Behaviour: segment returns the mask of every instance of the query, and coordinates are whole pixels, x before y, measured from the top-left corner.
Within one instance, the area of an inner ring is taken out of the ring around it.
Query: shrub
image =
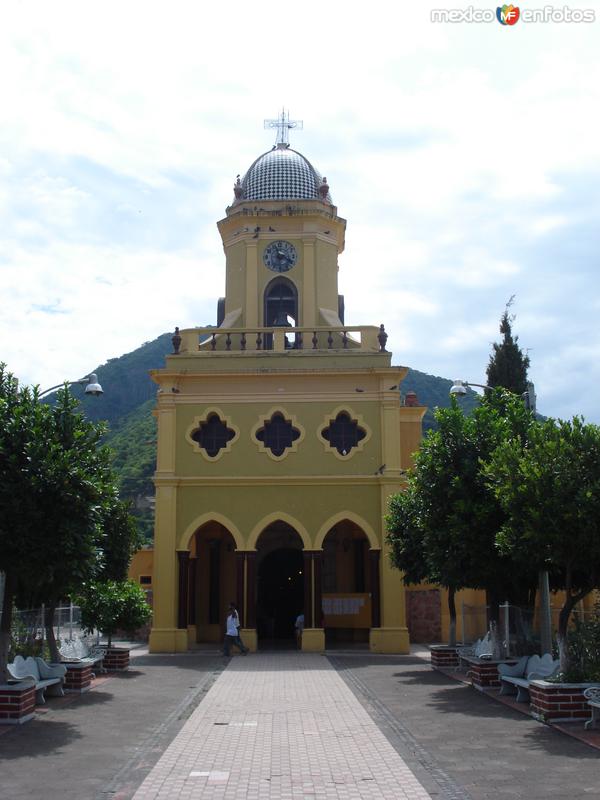
[[[113,634],[118,630],[123,630],[132,634],[136,630],[147,623],[151,615],[151,609],[145,599],[145,594],[139,585],[132,581],[106,581],[102,582],[93,582],[87,585],[83,594],[76,600],[81,608],[82,625],[89,631],[96,629],[107,635],[110,648]]]

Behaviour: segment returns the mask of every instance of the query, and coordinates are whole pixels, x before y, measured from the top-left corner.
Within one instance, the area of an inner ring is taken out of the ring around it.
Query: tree
[[[78,405],[66,387],[59,392],[55,406],[40,403],[37,390],[19,389],[16,379],[0,364],[0,568],[6,575],[3,611],[0,627],[0,681],[5,677],[14,597],[27,598],[47,605],[46,621],[52,658],[57,659],[58,653],[53,633],[54,609],[60,600],[73,593],[103,569],[122,570],[126,545],[116,542],[118,532],[124,530],[123,509],[119,507],[114,488],[110,451],[99,444],[105,427],[88,421],[78,411]],[[131,543],[130,531],[125,525],[125,533]]]
[[[418,582],[424,578],[447,588],[450,618],[450,643],[455,644],[456,613],[454,598],[456,591],[465,587],[486,589],[494,597],[509,597],[515,592],[520,580],[532,581],[532,576],[516,572],[514,560],[498,551],[494,540],[504,520],[504,514],[482,471],[482,465],[510,431],[523,436],[531,421],[531,416],[518,398],[498,390],[480,405],[470,417],[465,417],[454,399],[450,409],[438,409],[436,413],[437,431],[428,434],[416,456],[414,469],[409,477],[407,496],[396,495],[392,500],[387,520],[393,565],[407,571],[405,583]]]
[[[527,373],[530,363],[529,358],[521,349],[518,344],[518,336],[512,337],[512,323],[516,317],[509,315],[509,310],[514,300],[514,295],[509,301],[506,306],[500,322],[500,332],[503,336],[501,343],[493,343],[493,351],[487,369],[487,384],[491,387],[501,387],[519,396],[524,395],[528,390]]]
[[[497,538],[501,550],[520,562],[539,570],[549,570],[554,584],[565,589],[565,600],[560,612],[557,635],[562,673],[569,669],[568,631],[570,615],[575,605],[600,584],[600,427],[584,423],[582,419],[575,417],[572,422],[548,420],[532,427],[527,444],[517,438],[508,439],[499,445],[485,470],[489,482],[507,517]]]
[[[107,635],[109,649],[112,643],[112,637],[116,631],[122,629],[131,634],[149,621],[151,614],[151,610],[145,598],[145,594],[139,585],[132,581],[119,581],[107,580],[88,583],[78,600],[81,610],[83,626],[89,630],[97,629]]]
[[[21,571],[35,556],[31,547],[31,535],[44,524],[43,511],[34,501],[33,487],[46,477],[53,483],[52,469],[41,469],[38,457],[39,451],[43,451],[48,427],[49,409],[38,402],[36,393],[26,388],[20,390],[17,379],[7,371],[4,364],[0,364],[0,570],[5,573],[4,599],[0,627],[0,681],[5,681],[7,677],[6,665],[8,654],[12,621],[13,599],[18,587]]]

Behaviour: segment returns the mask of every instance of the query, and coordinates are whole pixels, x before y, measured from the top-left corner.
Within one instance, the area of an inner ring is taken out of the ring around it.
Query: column
[[[246,553],[246,570],[247,592],[246,620],[248,629],[256,629],[256,551],[251,551]]]
[[[236,567],[236,592],[239,618],[241,627],[245,627],[245,606],[244,577],[245,553],[241,551],[236,551],[235,555]]]
[[[322,626],[322,551],[304,551],[304,604],[305,625],[302,638],[302,650],[309,652],[322,652],[325,648],[324,630]]]
[[[196,587],[197,559],[193,558],[190,558],[188,564],[188,625],[196,625]]]
[[[305,627],[310,628],[314,627],[313,623],[312,600],[312,552],[304,550],[303,553],[304,565],[303,569],[304,585],[304,607]]]
[[[314,628],[322,628],[323,626],[322,620],[323,616],[322,609],[322,551],[314,551],[313,556],[314,595]]]
[[[188,618],[188,581],[189,555],[189,551],[178,551],[179,577],[178,610],[178,629],[187,628]]]
[[[381,624],[380,593],[380,550],[369,550],[370,568],[371,602],[371,628],[379,628]]]

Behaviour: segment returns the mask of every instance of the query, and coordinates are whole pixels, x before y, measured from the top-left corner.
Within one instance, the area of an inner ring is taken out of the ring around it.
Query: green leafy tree
[[[133,554],[142,546],[142,542],[135,519],[130,512],[130,502],[120,499],[115,485],[111,483],[105,492],[100,506],[99,537],[99,548],[101,552],[100,567],[98,574],[101,579],[121,581],[126,579],[130,562]]]
[[[405,583],[414,583],[425,578],[448,589],[450,624],[450,643],[455,644],[456,618],[455,593],[465,587],[485,589],[494,598],[510,598],[521,580],[534,581],[534,575],[517,572],[514,560],[498,551],[495,538],[504,521],[503,510],[486,481],[481,465],[510,432],[523,437],[531,423],[531,416],[518,398],[498,390],[478,407],[471,417],[465,417],[454,399],[450,409],[437,409],[436,414],[437,430],[429,432],[415,458],[415,466],[409,478],[407,496],[397,495],[392,499],[387,520],[393,564],[406,572]]]
[[[131,527],[116,494],[109,449],[99,444],[106,427],[88,420],[78,411],[78,404],[66,387],[58,392],[54,406],[39,402],[37,390],[19,389],[16,379],[0,364],[0,569],[6,574],[3,610],[0,626],[0,679],[5,678],[10,636],[13,600],[16,596],[30,604],[46,604],[46,621],[51,657],[57,660],[59,656],[53,632],[54,611],[59,601],[72,594],[101,571],[121,574],[134,543]]]
[[[500,320],[500,332],[502,336],[502,341],[494,344],[487,371],[487,384],[491,387],[501,387],[521,397],[528,389],[527,373],[530,365],[529,357],[520,349],[518,342],[518,336],[512,337],[512,323],[515,317],[508,314],[515,297],[511,297]]]
[[[107,635],[109,648],[112,644],[112,637],[119,629],[131,634],[147,623],[151,615],[151,609],[146,601],[144,592],[139,585],[132,581],[118,581],[108,580],[92,582],[86,586],[84,591],[77,601],[81,608],[82,624],[88,630],[98,630]]]
[[[532,427],[527,443],[514,437],[500,444],[486,468],[487,478],[507,517],[497,538],[501,550],[520,562],[539,570],[549,570],[554,585],[565,589],[565,599],[559,615],[557,638],[562,672],[569,671],[568,633],[570,616],[575,605],[600,584],[600,427],[584,423],[580,418],[575,417],[572,422],[548,420]]]

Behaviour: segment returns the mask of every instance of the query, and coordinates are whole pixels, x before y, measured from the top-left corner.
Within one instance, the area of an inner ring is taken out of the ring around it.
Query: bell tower
[[[346,221],[339,216],[332,201],[328,183],[305,157],[290,147],[286,134],[289,127],[296,127],[283,117],[272,124],[278,129],[277,143],[253,162],[243,178],[237,177],[232,205],[226,209],[226,217],[218,223],[226,258],[226,296],[220,301],[218,324],[223,326],[262,327],[279,326],[306,327],[343,324],[343,300],[338,294],[338,256],[344,249]]]
[[[388,498],[403,487],[404,474],[419,443],[424,408],[401,406],[399,388],[408,368],[392,366],[384,325],[347,324],[338,285],[338,256],[343,252],[346,223],[333,204],[328,183],[305,157],[290,147],[287,131],[296,124],[284,115],[267,126],[277,128],[277,142],[236,179],[233,201],[218,224],[225,255],[225,297],[218,302],[218,326],[177,330],[164,368],[150,373],[158,386],[156,414],[158,425],[154,566],[154,611],[150,647],[153,652],[186,650],[199,644],[223,642],[225,612],[233,597],[237,602],[244,644],[254,650],[278,639],[294,647],[293,622],[301,611],[305,615],[302,650],[323,651],[328,641],[362,642],[374,652],[408,652],[403,585],[389,558],[385,524]]]

